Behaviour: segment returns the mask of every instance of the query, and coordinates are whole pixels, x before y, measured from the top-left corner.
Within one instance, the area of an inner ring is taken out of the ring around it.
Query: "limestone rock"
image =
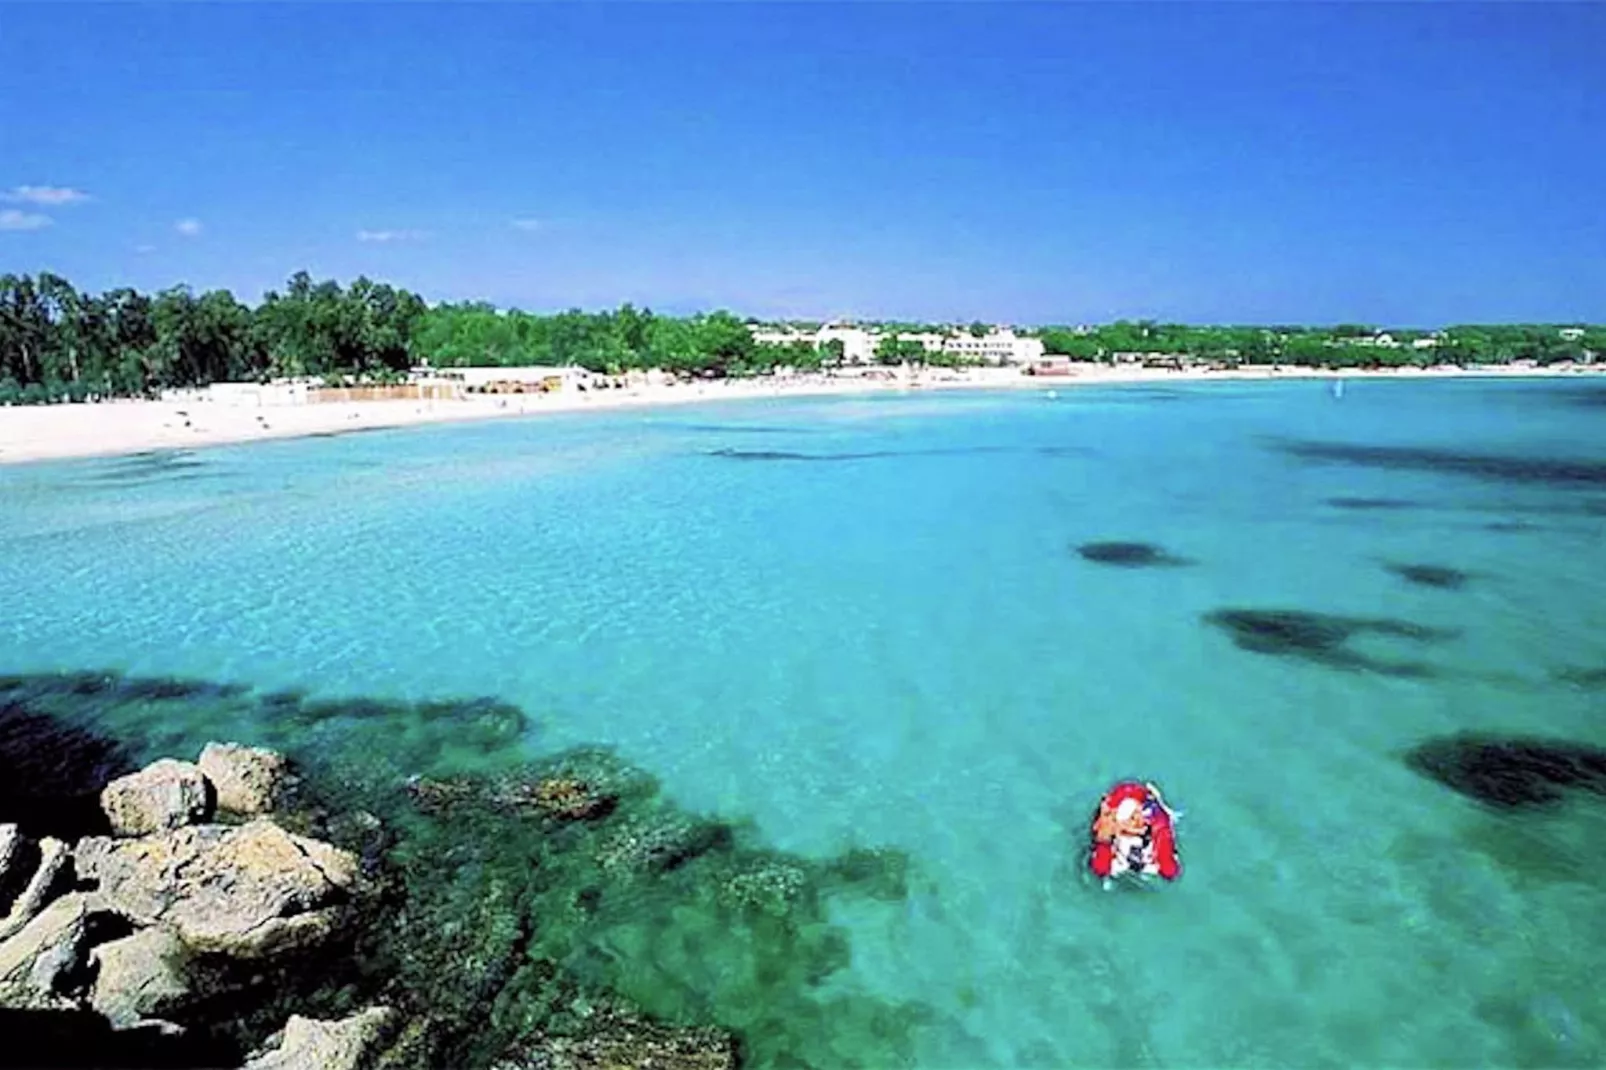
[[[42,910],[49,899],[67,883],[71,851],[62,841],[47,837],[38,844],[38,862],[31,878],[12,903],[8,914],[0,920],[0,941],[7,940],[20,931]],[[19,850],[13,857],[18,858],[23,853]]]
[[[0,1008],[24,1010],[47,1010],[72,1009],[76,1004],[59,991],[66,975],[81,961],[89,910],[83,895],[70,895],[57,900],[10,938],[0,943]]]
[[[163,758],[140,771],[113,781],[102,791],[101,802],[116,835],[137,836],[170,830],[206,820],[212,809],[212,793],[206,778],[195,764]]]
[[[6,912],[28,880],[33,868],[27,856],[32,853],[34,846],[15,824],[0,824],[0,912]]]
[[[336,931],[340,905],[346,901],[357,879],[356,857],[322,842],[290,834],[267,819],[259,818],[239,826],[193,826],[135,840],[86,837],[77,847],[79,877],[99,881],[98,900],[109,910],[139,925],[168,924],[187,948],[253,959],[319,943]]]
[[[238,815],[253,816],[271,812],[279,802],[289,782],[288,763],[282,755],[270,750],[246,747],[238,744],[211,742],[206,745],[199,757],[199,769],[216,789],[216,802],[219,810]]]
[[[164,925],[138,931],[127,937],[101,945],[91,952],[91,959],[98,967],[89,1001],[94,1010],[105,1016],[115,1028],[124,1029],[155,1019],[183,1004],[191,994],[185,968],[188,953],[176,935]]]
[[[373,1007],[341,1020],[328,1021],[292,1016],[286,1025],[277,1047],[256,1053],[241,1070],[355,1070],[382,1039],[394,1022],[394,1014],[389,1008]]]

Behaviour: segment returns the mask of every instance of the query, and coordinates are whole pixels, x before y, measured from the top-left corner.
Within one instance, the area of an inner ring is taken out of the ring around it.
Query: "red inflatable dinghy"
[[[1091,829],[1092,848],[1089,863],[1094,874],[1104,879],[1130,874],[1174,880],[1180,875],[1180,863],[1176,850],[1173,813],[1165,804],[1157,788],[1152,783],[1122,782],[1110,789],[1103,798]]]

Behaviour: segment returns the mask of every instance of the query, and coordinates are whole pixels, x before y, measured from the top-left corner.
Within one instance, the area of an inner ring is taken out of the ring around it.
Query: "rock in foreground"
[[[190,949],[254,958],[313,945],[334,934],[339,907],[346,902],[357,878],[357,860],[351,854],[316,840],[290,834],[264,818],[237,827],[205,826],[182,828],[162,835],[122,841],[93,836],[80,842],[76,855],[79,877],[99,883],[96,900],[108,910],[139,926],[167,924]]]
[[[109,1020],[114,1028],[130,1028],[149,1020],[159,1019],[190,1001],[190,983],[185,966],[188,953],[176,935],[166,927],[152,927],[95,948],[90,957],[95,967],[95,979],[90,996],[90,1006]]]
[[[211,815],[213,794],[210,784],[197,766],[192,763],[163,759],[138,772],[113,780],[101,793],[101,803],[115,834],[125,836],[138,836],[175,829],[206,820]]]
[[[0,946],[0,1008],[24,1010],[71,1010],[74,1002],[59,993],[62,980],[79,960],[85,936],[88,913],[84,896],[71,895],[56,901]]]
[[[365,1063],[373,1050],[390,1030],[395,1016],[388,1008],[374,1007],[338,1021],[324,1021],[292,1015],[276,1046],[255,1054],[245,1065],[243,1070],[354,1070]]]
[[[286,759],[273,751],[230,743],[213,742],[206,745],[199,758],[199,769],[215,788],[218,810],[236,815],[255,816],[272,812],[282,800],[291,780]]]

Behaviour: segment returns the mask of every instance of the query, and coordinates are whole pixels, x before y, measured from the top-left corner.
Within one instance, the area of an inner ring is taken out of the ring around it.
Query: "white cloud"
[[[52,225],[53,220],[49,217],[42,214],[21,211],[14,209],[0,210],[0,231],[27,231],[41,229]]]
[[[156,251],[156,246],[149,244],[139,244],[134,247],[134,252],[141,254],[148,254]]]
[[[59,206],[82,202],[90,199],[86,193],[72,188],[28,185],[21,185],[0,196],[0,200],[15,203],[24,203],[45,206]]]
[[[512,221],[512,226],[517,229],[528,232],[534,232],[544,229],[546,224],[542,220],[531,218],[520,218]]]
[[[424,231],[399,229],[397,230],[359,230],[356,235],[357,240],[361,242],[378,243],[387,243],[404,241],[419,240],[426,236]]]
[[[202,223],[198,219],[189,218],[178,221],[175,225],[175,230],[180,234],[187,237],[194,237],[199,235],[203,229]]]

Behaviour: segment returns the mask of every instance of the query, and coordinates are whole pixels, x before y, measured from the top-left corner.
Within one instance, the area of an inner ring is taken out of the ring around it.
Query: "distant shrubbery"
[[[93,388],[84,383],[30,383],[24,386],[11,379],[0,380],[0,405],[28,405],[87,401],[96,397]]]
[[[1119,321],[1113,324],[1087,328],[1050,327],[1039,332],[1048,353],[1084,360],[1179,357],[1229,364],[1286,364],[1327,367],[1395,367],[1446,364],[1501,364],[1527,359],[1544,364],[1587,360],[1606,354],[1606,327],[1577,325],[1452,326],[1441,331],[1405,330],[1385,331],[1359,325],[1324,327],[1275,326],[1199,327],[1143,321]]]
[[[747,376],[789,367],[810,371],[841,360],[841,344],[759,345],[745,320],[723,310],[684,318],[664,316],[626,304],[615,311],[532,314],[473,303],[427,305],[418,295],[361,277],[344,287],[332,280],[316,282],[302,271],[252,309],[221,289],[197,295],[181,285],[150,296],[125,287],[97,295],[80,292],[58,275],[0,276],[0,405],[56,403],[112,396],[141,396],[217,382],[312,376],[339,383],[399,381],[415,365],[575,365],[610,374],[651,367],[692,376]],[[1038,332],[1048,353],[1090,360],[1183,359],[1228,363],[1281,363],[1340,367],[1582,360],[1606,352],[1606,327],[1542,325],[1452,327],[1438,333],[1404,330],[1383,334],[1367,327],[1203,327],[1121,321],[1093,328],[1048,327]],[[920,325],[888,324],[892,348],[878,359],[933,361],[917,343],[897,343],[896,333]]]

